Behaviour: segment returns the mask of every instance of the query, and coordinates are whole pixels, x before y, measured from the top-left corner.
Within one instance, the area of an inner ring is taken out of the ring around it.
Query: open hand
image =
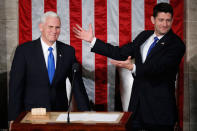
[[[128,60],[123,61],[115,60],[110,60],[110,62],[114,65],[118,67],[125,68],[129,70],[133,70],[133,61],[131,60],[131,56],[130,56],[126,59]]]
[[[89,24],[89,29],[87,30],[85,30],[82,28],[77,24],[76,23],[76,27],[73,27],[73,32],[75,33],[75,37],[79,38],[80,39],[84,40],[91,43],[94,37],[93,33],[92,26],[93,25]]]

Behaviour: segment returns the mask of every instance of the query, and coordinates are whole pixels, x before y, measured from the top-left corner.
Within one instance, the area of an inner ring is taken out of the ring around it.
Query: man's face
[[[171,28],[173,20],[172,17],[173,16],[169,13],[159,12],[156,17],[153,17],[152,15],[151,20],[154,25],[154,29],[157,36],[158,34],[158,36],[166,34]]]
[[[50,46],[58,39],[60,32],[60,28],[61,24],[59,18],[55,17],[49,17],[51,16],[47,17],[45,23],[41,23],[39,26],[40,30],[42,34],[42,38],[44,42],[45,42]]]

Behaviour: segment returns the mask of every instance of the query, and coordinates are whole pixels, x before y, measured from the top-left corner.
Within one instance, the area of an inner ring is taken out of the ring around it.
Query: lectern
[[[129,119],[132,113],[128,112],[72,112],[70,113],[71,121],[70,123],[67,123],[66,119],[65,121],[58,120],[59,116],[62,116],[62,114],[66,115],[66,112],[46,112],[48,113],[48,117],[44,118],[38,117],[30,117],[32,113],[28,112],[22,112],[19,117],[13,122],[11,130],[14,131],[128,131],[130,127],[129,121],[131,121]],[[72,121],[72,114],[77,117],[75,118],[79,118],[83,115],[88,116],[88,120],[90,115],[91,116],[95,117],[99,116],[103,116],[107,118],[104,119],[98,117],[98,119],[102,119],[104,120],[92,121],[93,120],[79,121],[81,120]],[[109,115],[110,113],[112,117],[116,116],[116,120],[110,121]]]

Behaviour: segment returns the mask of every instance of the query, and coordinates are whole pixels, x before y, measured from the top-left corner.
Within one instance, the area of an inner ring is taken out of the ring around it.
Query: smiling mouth
[[[169,28],[168,27],[165,27],[161,28],[161,30],[169,30]]]

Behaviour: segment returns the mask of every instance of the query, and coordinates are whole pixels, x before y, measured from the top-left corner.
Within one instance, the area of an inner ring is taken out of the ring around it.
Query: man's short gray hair
[[[58,14],[52,11],[49,11],[45,13],[41,16],[40,23],[45,23],[46,22],[46,18],[50,16],[50,17],[54,17],[59,18],[60,21],[60,17],[57,15]]]

